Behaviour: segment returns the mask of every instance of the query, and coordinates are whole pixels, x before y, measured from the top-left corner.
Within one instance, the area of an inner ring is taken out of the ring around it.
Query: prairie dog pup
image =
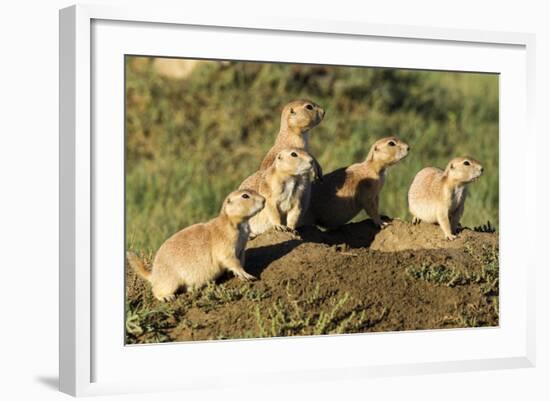
[[[201,223],[190,226],[178,232],[165,241],[158,250],[154,259],[152,270],[148,271],[145,267],[143,261],[131,252],[127,253],[128,262],[136,271],[139,275],[151,283],[153,294],[158,300],[171,300],[179,287],[184,286],[188,289],[200,287],[215,279],[226,269],[232,272],[241,279],[248,280],[256,279],[244,270],[244,251],[249,234],[249,219],[263,209],[266,200],[254,191],[240,190],[230,193],[225,199],[219,216],[205,223]]]
[[[382,227],[386,225],[381,219],[378,211],[379,203],[379,195],[384,183],[387,168],[395,164],[408,155],[409,145],[394,136],[378,140],[372,145],[365,161],[341,168],[325,175],[322,182],[315,182],[312,186],[311,202],[305,223],[318,225],[328,228],[338,227],[346,223],[356,216],[361,210],[365,210],[377,226]]]
[[[456,238],[456,232],[464,210],[464,205],[467,195],[467,189],[466,185],[478,179],[483,174],[483,166],[477,161],[468,157],[458,157],[451,160],[444,171],[433,167],[426,167],[416,174],[408,193],[409,210],[413,216],[413,223],[421,221],[429,223],[438,223],[447,239],[452,240]]]
[[[243,181],[239,188],[258,190],[261,175],[259,171],[265,170],[273,163],[280,151],[289,148],[293,148],[302,149],[308,151],[308,145],[309,131],[320,123],[323,119],[325,115],[325,110],[321,107],[308,99],[300,99],[288,103],[283,109],[281,117],[280,129],[274,144],[262,161],[258,171]],[[317,176],[322,177],[321,167],[314,158],[315,167]]]
[[[252,236],[258,236],[272,227],[279,229],[285,227],[293,231],[297,226],[300,218],[307,208],[309,200],[307,194],[309,193],[314,166],[313,158],[305,150],[290,148],[279,152],[273,164],[262,173],[259,185],[259,193],[267,200],[264,209],[250,220],[250,231]]]

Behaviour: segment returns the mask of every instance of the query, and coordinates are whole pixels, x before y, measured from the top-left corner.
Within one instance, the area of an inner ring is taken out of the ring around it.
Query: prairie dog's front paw
[[[244,281],[254,281],[258,279],[254,276],[246,272],[244,272],[240,274],[239,273],[238,278]]]
[[[373,219],[373,222],[375,226],[381,229],[382,229],[389,225],[389,223],[385,222],[380,219]]]
[[[275,231],[283,232],[294,233],[297,231],[287,226],[281,225],[276,225],[273,227]]]
[[[294,228],[287,227],[287,232],[291,234],[291,236],[295,239],[300,239],[302,238],[300,232]]]
[[[457,236],[453,234],[449,234],[445,236],[447,240],[451,241],[456,239],[457,237]]]
[[[296,228],[287,227],[288,230],[286,231],[289,232],[293,237],[297,238],[301,238],[301,236],[298,230],[294,229]]]

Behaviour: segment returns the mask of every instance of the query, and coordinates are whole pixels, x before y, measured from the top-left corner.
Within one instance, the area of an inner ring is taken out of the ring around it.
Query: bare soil
[[[163,304],[153,299],[149,286],[127,267],[127,343],[200,340],[231,338],[390,331],[491,326],[498,326],[498,234],[464,229],[454,241],[445,240],[439,226],[424,224],[414,225],[397,219],[382,230],[377,229],[369,219],[331,231],[321,231],[312,227],[301,230],[300,236],[272,231],[248,242],[245,269],[259,279],[247,284],[226,274],[216,284],[191,293],[180,293],[175,301]]]

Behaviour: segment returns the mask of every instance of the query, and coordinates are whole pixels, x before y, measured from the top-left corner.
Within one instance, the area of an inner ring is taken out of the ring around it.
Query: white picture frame
[[[238,376],[245,373],[257,383],[267,383],[348,378],[359,379],[379,376],[525,367],[535,365],[534,279],[535,261],[530,250],[535,244],[527,236],[513,232],[515,227],[535,224],[535,176],[525,173],[536,169],[535,148],[515,149],[510,139],[514,132],[534,140],[534,36],[530,34],[368,24],[363,22],[299,20],[243,16],[239,19],[216,19],[206,15],[186,15],[185,10],[79,5],[60,10],[60,391],[77,396],[86,395],[202,388],[239,385]],[[123,270],[123,255],[116,249],[101,251],[102,243],[112,240],[104,223],[112,220],[115,234],[120,236],[121,209],[110,211],[103,205],[112,196],[120,196],[120,162],[123,86],[118,86],[123,71],[111,66],[121,66],[120,54],[135,54],[248,59],[263,61],[315,61],[322,63],[340,60],[339,64],[365,65],[359,56],[345,49],[350,42],[359,47],[367,44],[379,58],[368,64],[398,67],[497,72],[506,78],[501,86],[501,196],[501,259],[511,267],[501,269],[501,324],[498,328],[415,332],[191,343],[127,347],[119,336],[121,327],[111,327],[123,313],[117,303],[120,296],[120,275],[112,279],[98,266],[117,265]],[[294,37],[306,41],[323,41],[333,52],[323,58],[314,52],[302,59],[291,53],[281,53],[278,44]],[[199,41],[201,46],[189,54],[164,38],[182,34]],[[170,365],[182,360],[178,353],[193,361],[193,368],[169,376]],[[156,375],[140,366],[154,366],[160,359],[167,368]],[[105,81],[121,93],[115,96],[94,85]],[[210,363],[218,358],[234,362],[213,371]],[[261,35],[272,46],[254,47],[254,35]],[[455,350],[440,351],[438,344],[451,341],[457,345]],[[216,48],[221,33],[233,45]],[[403,46],[401,51],[385,54],[382,47]],[[406,53],[410,48],[427,57],[417,60]],[[520,168],[511,168],[506,162],[513,154]],[[509,182],[523,182],[523,191],[514,191]],[[257,362],[253,355],[269,356],[269,364]],[[113,132],[113,136],[94,137],[96,130]],[[436,50],[440,56],[436,63],[428,59]],[[137,368],[146,371],[149,378],[138,377]],[[485,60],[487,49],[495,50],[490,60]],[[339,40],[340,54],[330,41]],[[289,361],[290,355],[301,355],[302,359]],[[456,58],[462,51],[465,57],[458,63]],[[315,357],[322,348],[323,358]],[[100,286],[101,300],[96,296]]]

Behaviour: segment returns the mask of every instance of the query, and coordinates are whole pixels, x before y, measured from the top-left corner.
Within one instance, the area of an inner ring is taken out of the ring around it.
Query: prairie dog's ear
[[[290,110],[290,114],[295,114],[294,108],[291,107]]]
[[[230,198],[228,198],[226,202],[227,204],[231,204],[232,202]]]
[[[375,145],[374,150],[375,152],[379,150],[377,145],[376,147]]]
[[[450,169],[454,169],[454,164],[451,163],[450,168]]]

